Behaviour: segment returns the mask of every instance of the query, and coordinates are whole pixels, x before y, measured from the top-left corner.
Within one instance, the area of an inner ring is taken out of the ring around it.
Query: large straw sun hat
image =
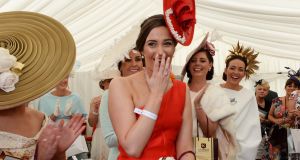
[[[69,32],[62,24],[50,17],[38,13],[19,11],[10,12],[0,13],[0,47],[8,49],[10,55],[15,56],[17,61],[25,65],[20,72],[19,80],[15,85],[15,89],[8,92],[0,88],[0,110],[12,108],[35,99],[41,96],[53,88],[71,72],[75,59],[75,52],[76,52],[74,40]],[[0,68],[1,70],[1,65],[5,63],[0,56]],[[4,73],[0,71],[0,77]],[[13,71],[11,67],[9,71]],[[2,83],[5,83],[2,78]]]

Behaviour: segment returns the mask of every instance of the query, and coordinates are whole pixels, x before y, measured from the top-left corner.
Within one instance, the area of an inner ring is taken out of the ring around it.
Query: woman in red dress
[[[145,20],[142,24],[140,33],[136,42],[136,48],[142,53],[145,58],[145,69],[142,71],[127,77],[115,78],[111,83],[109,89],[109,114],[119,142],[119,146],[120,154],[118,160],[139,159],[153,159],[157,160],[161,157],[173,157],[177,159],[194,159],[193,149],[192,134],[191,105],[189,93],[185,84],[179,81],[170,78],[171,65],[171,61],[175,51],[176,43],[166,25],[163,15],[154,15]]]

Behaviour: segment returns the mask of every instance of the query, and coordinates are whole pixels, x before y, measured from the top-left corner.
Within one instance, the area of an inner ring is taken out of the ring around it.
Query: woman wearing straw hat
[[[46,93],[58,84],[62,79],[68,75],[71,70],[75,60],[75,44],[71,35],[62,24],[47,16],[36,13],[17,11],[13,12],[0,13],[0,20],[1,24],[0,29],[0,86],[0,159],[7,159],[11,158],[20,159],[34,159],[34,155],[38,159],[65,159],[65,151],[81,133],[84,129],[83,125],[84,120],[81,116],[75,116],[63,127],[63,120],[57,125],[46,125],[48,119],[41,113],[33,110],[28,107],[28,103]],[[64,141],[59,140],[64,138]]]
[[[190,92],[192,104],[193,130],[193,137],[199,136],[200,137],[214,137],[218,138],[220,154],[218,155],[220,159],[228,160],[235,159],[237,147],[236,142],[234,138],[235,132],[232,116],[236,111],[231,107],[225,92],[221,89],[206,81],[213,79],[213,73],[214,75],[213,57],[215,53],[215,49],[213,44],[207,41],[209,33],[207,33],[205,37],[196,49],[189,54],[186,59],[186,63],[183,68],[181,75],[183,80],[186,73],[188,78],[188,85]],[[196,141],[193,143],[197,143]]]

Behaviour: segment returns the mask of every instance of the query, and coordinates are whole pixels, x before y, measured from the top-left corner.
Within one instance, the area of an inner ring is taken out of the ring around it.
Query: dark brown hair
[[[136,49],[139,51],[143,51],[144,46],[147,38],[152,29],[162,26],[166,26],[166,23],[162,14],[157,14],[159,15],[154,15],[148,18],[141,24],[141,28],[140,32],[136,41]],[[173,37],[176,46],[177,43]]]
[[[290,85],[294,84],[296,88],[299,88],[300,86],[300,82],[295,78],[290,78],[286,81],[285,86],[286,88],[289,84]]]
[[[248,66],[247,62],[247,58],[239,55],[232,54],[228,56],[225,62],[226,64],[226,70],[228,67],[230,62],[233,60],[237,59],[242,61],[243,63],[244,61],[245,67],[245,71],[246,73],[247,64]],[[224,71],[223,74],[222,78],[225,82],[227,80],[227,76]]]
[[[104,90],[104,85],[102,84],[106,81],[108,81],[110,83],[112,79],[103,79],[105,80],[100,80],[98,84],[101,89]]]
[[[212,67],[210,71],[209,70],[206,76],[206,80],[210,80],[213,79],[214,72],[214,68],[213,63],[214,62],[213,57],[209,52],[209,50],[204,48],[199,49],[201,50],[196,51],[194,55],[191,57],[186,66],[188,67],[185,68],[187,75],[187,76],[189,79],[188,78],[188,83],[191,83],[192,77],[191,73],[189,69],[190,62],[191,60],[194,56],[196,54],[200,52],[205,52],[206,55],[210,63],[212,63]]]

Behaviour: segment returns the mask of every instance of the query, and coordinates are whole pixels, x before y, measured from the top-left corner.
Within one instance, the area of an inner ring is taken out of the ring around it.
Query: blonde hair
[[[261,86],[268,89],[269,91],[270,87],[270,86],[268,82],[262,79],[260,83],[257,83],[256,81],[256,88],[259,86]]]

